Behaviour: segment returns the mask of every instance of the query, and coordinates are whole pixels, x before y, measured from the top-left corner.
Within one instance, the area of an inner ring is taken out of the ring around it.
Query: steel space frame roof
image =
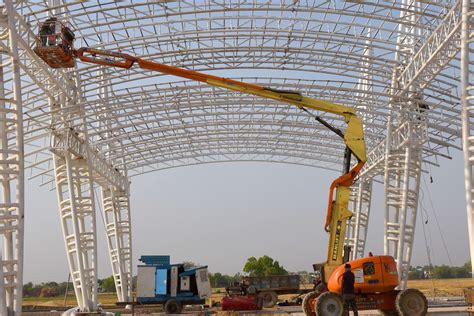
[[[55,6],[45,1],[20,1],[15,6],[30,28],[29,45],[33,47],[38,22],[44,20],[52,8],[70,22],[76,35],[76,47],[85,46],[123,52],[163,63],[259,84],[278,89],[297,90],[306,95],[354,107],[364,119],[368,152],[384,140],[387,132],[392,75],[395,67],[402,67],[413,60],[413,47],[421,47],[437,29],[456,2],[452,1],[423,1],[409,7],[396,1],[319,1],[240,1],[128,1],[72,2]],[[275,102],[207,86],[203,84],[148,71],[135,67],[129,70],[106,68],[79,62],[77,66],[83,98],[80,106],[85,118],[91,144],[117,168],[124,169],[132,176],[163,169],[197,164],[234,161],[260,161],[296,164],[335,170],[341,170],[344,146],[341,140],[300,110]],[[457,54],[423,89],[423,102],[428,104],[427,121],[427,141],[424,145],[423,158],[426,163],[438,165],[440,157],[450,157],[450,149],[460,149],[459,59]],[[49,146],[51,113],[47,87],[31,69],[32,58],[25,53],[21,58],[27,177],[41,179],[42,183],[53,184],[53,168]],[[319,113],[337,127],[344,128],[344,122],[336,116]],[[400,12],[414,17],[408,21],[400,18]],[[12,74],[5,74],[8,99],[8,83]],[[59,76],[65,70],[55,70]]]

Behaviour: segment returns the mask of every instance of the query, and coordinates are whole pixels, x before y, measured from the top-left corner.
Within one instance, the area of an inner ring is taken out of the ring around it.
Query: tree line
[[[461,266],[454,266],[442,265],[432,266],[428,265],[422,266],[410,267],[408,278],[412,280],[421,279],[439,279],[462,278],[468,278],[472,277],[471,262],[469,261]]]
[[[23,297],[47,297],[64,296],[67,289],[68,293],[74,292],[72,282],[63,282],[60,283],[56,282],[46,282],[38,284],[33,284],[31,281],[23,285]],[[116,291],[114,280],[112,275],[108,277],[103,279],[98,279],[98,291],[106,293],[115,293]],[[136,276],[134,276],[132,280],[132,285],[134,290],[136,287]]]

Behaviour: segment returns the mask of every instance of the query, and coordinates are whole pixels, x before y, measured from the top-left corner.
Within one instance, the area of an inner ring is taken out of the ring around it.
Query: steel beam
[[[51,150],[53,154],[57,197],[69,268],[79,308],[84,312],[93,312],[97,310],[97,243],[94,183],[95,176],[92,161],[92,152],[86,144],[87,136],[87,131],[83,130],[84,122],[81,115],[79,87],[71,74],[63,78],[70,86],[71,93],[67,95],[61,94],[57,100],[50,97],[50,103],[52,115],[51,122]]]
[[[113,167],[112,163],[108,161],[82,137],[73,129],[63,129],[61,130],[53,130],[51,134],[55,136],[52,138],[51,151],[60,156],[64,156],[66,152],[70,152],[75,158],[82,159],[89,157],[94,173],[94,181],[103,187],[107,187],[111,185],[121,190],[128,190],[129,181],[127,177],[122,174],[119,170]]]
[[[7,30],[8,39],[3,37],[0,41],[7,42],[8,51],[0,53],[0,184],[1,188],[0,221],[0,235],[3,240],[3,258],[0,267],[4,269],[3,276],[4,293],[0,293],[1,296],[5,295],[6,306],[2,306],[0,309],[7,310],[8,315],[21,315],[22,305],[24,236],[24,156],[23,133],[23,117],[21,81],[19,62],[18,39],[17,31],[18,25],[14,18],[15,11],[12,1],[6,1],[5,6],[6,12]],[[7,83],[4,78],[5,67],[10,67],[11,82]],[[6,85],[10,85],[12,93],[7,99]],[[4,59],[2,53],[7,54],[9,58]]]
[[[459,0],[447,13],[442,21],[421,46],[413,55],[408,57],[402,64],[401,68],[397,69],[397,76],[392,78],[404,84],[392,89],[392,95],[401,96],[407,96],[408,88],[414,85],[418,87],[418,91],[421,91],[429,85],[435,78],[459,52],[460,42],[461,16],[461,3]],[[393,130],[394,136],[389,136],[368,152],[368,160],[361,174],[366,177],[371,177],[383,173],[386,154],[386,149],[387,143],[391,138],[406,138],[409,136],[401,134],[407,130]]]
[[[64,237],[69,268],[71,274],[77,301],[81,311],[88,312],[97,310],[97,270],[96,227],[94,194],[93,190],[92,175],[88,165],[84,159],[73,159],[72,155],[68,153],[63,157],[54,154],[56,184],[56,188],[60,210],[60,216]]]
[[[131,218],[129,198],[129,190],[128,183],[125,183],[120,186],[114,186],[111,181],[109,186],[102,185],[102,208],[109,255],[117,296],[119,302],[132,302],[132,254],[131,231]],[[112,93],[113,88],[110,84],[108,73],[109,69],[103,68],[98,71],[98,75],[102,78],[102,83],[98,88],[99,103],[104,111],[100,116],[99,127],[107,139],[113,138],[113,134],[111,131],[116,119],[107,109],[113,104]],[[109,158],[115,151],[111,149],[107,142],[103,148]],[[128,181],[125,175],[123,180]]]
[[[405,146],[398,149],[392,149],[388,158],[388,164],[386,172],[385,197],[385,254],[391,255],[397,260],[397,268],[401,282],[401,288],[405,288],[410,264],[413,246],[415,231],[421,168],[421,153],[420,144],[413,143],[409,139],[409,143]]]
[[[420,92],[434,80],[434,79],[459,52],[460,42],[461,16],[461,0],[458,0],[454,5],[447,13],[440,24],[430,35],[422,45],[409,60],[408,64],[404,67],[400,75],[400,79],[406,87],[416,84]]]
[[[413,246],[418,202],[419,183],[422,158],[421,153],[423,144],[426,140],[426,113],[421,113],[420,108],[422,100],[418,93],[419,89],[418,82],[407,82],[400,80],[400,67],[395,67],[392,74],[390,112],[385,149],[384,174],[385,213],[384,222],[384,253],[392,256],[396,259],[400,283],[399,288],[404,289],[406,285]],[[402,64],[411,57],[416,49],[416,44],[413,40],[417,34],[418,28],[409,25],[418,25],[416,12],[420,9],[420,3],[416,1],[411,2],[403,0],[402,8],[411,10],[411,15],[401,11],[399,18],[405,22],[399,24],[400,33],[410,34],[412,36],[398,36],[397,45],[406,47],[404,53],[396,54],[395,61]]]
[[[469,242],[471,262],[474,262],[474,180],[473,176],[474,160],[474,81],[472,76],[474,72],[474,61],[471,57],[474,50],[474,4],[469,0],[462,0],[462,17],[461,40],[461,91],[462,113],[462,139],[464,159],[464,170],[466,197],[468,231],[469,235]],[[474,278],[474,264],[472,270]]]

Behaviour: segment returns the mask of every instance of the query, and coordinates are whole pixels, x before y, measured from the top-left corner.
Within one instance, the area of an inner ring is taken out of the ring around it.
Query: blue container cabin
[[[141,304],[165,304],[169,305],[175,302],[182,307],[182,305],[203,304],[206,299],[211,297],[211,288],[208,273],[207,266],[194,267],[185,271],[184,264],[170,264],[170,256],[143,256],[139,259],[145,265],[138,265],[137,288],[137,302]]]

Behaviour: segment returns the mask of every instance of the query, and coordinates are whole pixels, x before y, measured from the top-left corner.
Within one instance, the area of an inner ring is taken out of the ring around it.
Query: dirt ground
[[[408,288],[415,288],[420,290],[428,297],[436,297],[459,296],[463,296],[463,288],[470,288],[474,287],[474,279],[466,278],[461,279],[441,279],[419,280],[412,280],[408,281]]]
[[[420,290],[429,298],[436,297],[459,296],[463,296],[463,288],[474,287],[474,279],[449,279],[437,280],[431,279],[429,280],[413,280],[408,282],[408,288],[416,288]],[[23,303],[25,307],[38,309],[42,307],[55,307],[59,308],[65,306],[77,306],[74,294],[69,294],[64,305],[64,297],[32,298],[24,298]],[[115,305],[116,301],[116,296],[112,293],[99,293],[98,302],[105,306]],[[213,289],[212,302],[219,302],[225,294],[225,289]],[[296,295],[282,295],[278,297],[281,300],[288,300],[294,297]]]

